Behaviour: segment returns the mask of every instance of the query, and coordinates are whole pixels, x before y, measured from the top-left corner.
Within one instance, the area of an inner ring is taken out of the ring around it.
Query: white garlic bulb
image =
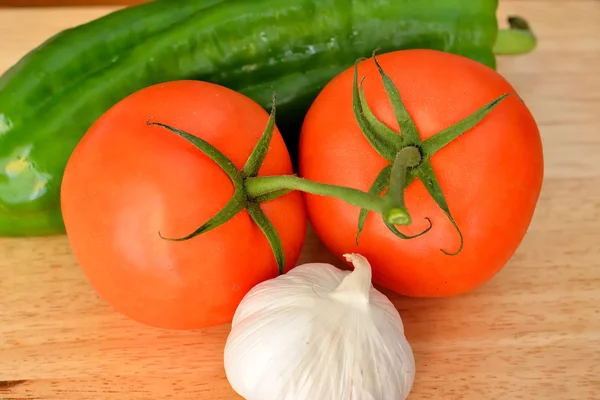
[[[414,382],[415,362],[411,348],[404,335],[404,328],[399,314],[388,298],[371,286],[371,266],[362,255],[348,254],[344,257],[354,265],[353,272],[343,271],[329,264],[316,263],[300,265],[286,274],[259,284],[249,291],[236,310],[224,354],[224,362],[227,378],[233,389],[247,400],[404,400],[408,395]]]

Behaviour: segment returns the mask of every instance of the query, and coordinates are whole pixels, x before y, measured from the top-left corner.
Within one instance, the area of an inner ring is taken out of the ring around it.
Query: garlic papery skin
[[[247,293],[236,310],[224,352],[224,364],[227,378],[233,389],[246,400],[405,400],[412,388],[415,374],[415,362],[412,350],[404,334],[404,327],[398,312],[389,299],[371,285],[371,267],[363,255],[347,254],[343,256],[354,265],[354,271],[343,271],[329,264],[313,263],[300,265],[285,274],[258,284]]]

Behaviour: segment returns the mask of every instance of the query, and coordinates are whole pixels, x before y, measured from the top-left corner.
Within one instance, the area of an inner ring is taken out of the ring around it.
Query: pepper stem
[[[509,28],[499,30],[496,41],[493,47],[493,53],[499,55],[515,55],[528,53],[534,50],[537,44],[537,39],[526,20],[518,16],[511,16],[508,18]]]

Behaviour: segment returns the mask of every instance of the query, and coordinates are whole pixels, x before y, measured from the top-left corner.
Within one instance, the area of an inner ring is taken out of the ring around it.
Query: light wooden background
[[[62,7],[69,6],[118,6],[140,4],[149,0],[0,0],[0,7],[54,7],[58,6]]]
[[[593,0],[501,0],[499,16],[516,13],[527,17],[539,36],[539,47],[533,55],[500,59],[499,70],[512,82],[531,109],[540,126],[545,147],[546,177],[533,224],[517,253],[501,273],[486,285],[467,295],[450,299],[430,300],[407,299],[388,293],[402,314],[417,363],[416,383],[409,399],[478,400],[599,400],[600,392],[600,2]],[[224,376],[221,357],[229,326],[195,332],[170,332],[143,327],[116,314],[96,296],[80,272],[64,236],[48,238],[0,239],[0,382],[0,399],[81,400],[160,400],[236,399]],[[107,13],[110,8],[76,9],[0,9],[0,72],[6,69],[22,55],[56,31]],[[301,261],[333,261],[331,257],[310,232]]]

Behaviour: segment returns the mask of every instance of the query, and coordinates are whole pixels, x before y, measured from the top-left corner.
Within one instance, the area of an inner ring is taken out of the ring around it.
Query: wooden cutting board
[[[546,172],[543,190],[531,228],[513,259],[492,281],[474,292],[456,298],[432,300],[407,299],[387,293],[401,312],[417,363],[416,381],[410,399],[462,399],[485,400],[515,399],[600,400],[600,23],[600,2],[593,0],[501,0],[499,16],[515,13],[528,18],[539,37],[539,47],[533,55],[500,59],[499,69],[517,89],[535,115],[544,138]],[[81,274],[64,235],[56,237],[0,240],[0,399],[89,400],[238,399],[226,381],[222,364],[223,349],[229,326],[190,332],[164,331],[141,326],[114,312],[96,295]],[[31,9],[0,9],[0,71],[5,70],[29,50],[55,32],[109,12],[113,8]],[[301,261],[336,261],[309,231]]]

